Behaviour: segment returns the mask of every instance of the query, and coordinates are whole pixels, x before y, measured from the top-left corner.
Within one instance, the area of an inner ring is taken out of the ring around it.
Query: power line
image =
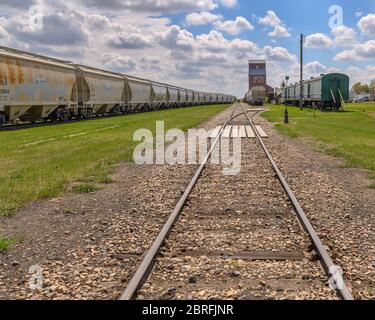
[[[317,46],[321,48],[321,49],[326,51],[337,58],[338,59],[351,65],[361,69],[365,71],[369,71],[367,69],[355,63],[351,62],[347,60],[345,60],[339,57],[337,57],[337,55],[333,52],[328,49],[323,47],[319,45]]]

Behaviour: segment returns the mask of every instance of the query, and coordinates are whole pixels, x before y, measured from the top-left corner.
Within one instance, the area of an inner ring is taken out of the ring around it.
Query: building
[[[265,90],[267,85],[266,66],[266,61],[264,60],[250,60],[249,63],[249,92],[253,87],[257,87],[262,86]]]
[[[267,73],[266,60],[250,60],[249,63],[249,91],[250,93],[251,89],[257,87],[258,91],[260,86],[261,87],[262,87],[268,98],[270,100],[274,99],[274,89],[271,87],[267,85]]]

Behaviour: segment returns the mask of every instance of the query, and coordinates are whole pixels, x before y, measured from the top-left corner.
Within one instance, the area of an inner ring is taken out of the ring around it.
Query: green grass
[[[14,242],[14,239],[4,238],[6,237],[0,236],[0,253],[2,253],[8,249]]]
[[[314,111],[310,109],[301,110],[295,107],[288,107],[290,124],[288,125],[282,124],[283,120],[285,107],[269,105],[269,111],[262,114],[262,116],[272,122],[276,122],[275,127],[282,133],[292,138],[301,138],[308,142],[316,148],[331,155],[345,159],[345,166],[350,167],[362,168],[374,171],[370,178],[375,179],[375,103],[365,103],[361,104],[350,104],[345,107],[345,112],[324,112],[316,111],[314,116]],[[375,182],[370,186],[375,188]]]
[[[55,197],[68,189],[71,184],[76,185],[76,192],[91,192],[96,183],[110,183],[109,174],[113,165],[121,161],[132,161],[133,148],[140,142],[133,142],[133,133],[140,128],[145,128],[155,132],[155,121],[165,120],[165,129],[176,128],[186,130],[194,127],[228,107],[221,105],[214,105],[179,109],[109,118],[55,126],[40,127],[11,132],[0,132],[0,215],[11,215],[15,210],[28,202],[39,199]]]
[[[100,190],[96,185],[88,183],[84,183],[86,184],[80,184],[73,187],[73,192],[78,193],[91,193]]]

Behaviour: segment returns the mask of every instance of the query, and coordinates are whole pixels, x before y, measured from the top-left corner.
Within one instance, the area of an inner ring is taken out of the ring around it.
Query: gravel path
[[[210,166],[192,195],[181,221],[159,260],[153,276],[143,289],[140,298],[177,299],[183,298],[268,299],[337,299],[336,295],[327,287],[326,278],[310,252],[309,241],[300,229],[290,205],[280,187],[275,186],[275,179],[268,164],[261,159],[260,148],[252,139],[243,142],[243,170],[239,177],[222,176],[220,167]],[[20,210],[14,218],[0,218],[0,234],[18,236],[24,240],[4,254],[0,254],[0,299],[118,299],[133,273],[195,171],[197,166],[138,166],[120,163],[113,177],[114,183],[103,186],[101,191],[91,194],[67,196],[63,198],[33,203]],[[281,137],[265,119],[257,117],[255,122],[260,123],[270,137],[266,143],[289,183],[335,261],[341,265],[357,299],[375,299],[375,191],[368,189],[367,173],[362,170],[340,168],[340,161],[313,151],[300,142]],[[38,264],[44,275],[43,289],[30,290],[28,267]],[[227,110],[204,124],[203,128],[212,128],[224,121],[228,114]],[[279,260],[269,261],[271,255],[278,256]]]
[[[337,299],[336,294],[328,286],[326,276],[310,252],[311,243],[298,224],[295,213],[259,143],[254,139],[243,139],[242,144],[242,169],[239,175],[231,176],[223,175],[224,165],[208,165],[190,197],[180,220],[172,233],[149,281],[140,292],[140,299],[330,299]],[[247,123],[245,115],[235,121]]]
[[[311,142],[307,141],[292,140],[279,134],[270,123],[261,117],[257,117],[256,122],[261,124],[270,136],[266,144],[302,205],[305,211],[322,240],[329,250],[336,263],[343,268],[345,277],[352,287],[354,298],[359,299],[375,299],[375,190],[367,188],[370,184],[368,177],[369,173],[364,170],[343,167],[344,162],[312,150]]]
[[[91,194],[76,194],[57,199],[32,203],[21,209],[11,218],[0,217],[0,234],[19,237],[23,241],[11,247],[6,253],[0,255],[0,299],[115,299],[119,297],[145,252],[149,247],[175,205],[183,190],[189,182],[197,167],[193,165],[181,166],[148,165],[143,166],[123,163],[118,165],[112,178],[114,182],[108,185],[102,185],[102,190]],[[35,290],[30,289],[29,282],[33,275],[28,272],[31,266],[38,266],[43,274],[43,288]],[[222,123],[229,113],[230,109],[207,121],[202,127],[212,128],[218,123]]]

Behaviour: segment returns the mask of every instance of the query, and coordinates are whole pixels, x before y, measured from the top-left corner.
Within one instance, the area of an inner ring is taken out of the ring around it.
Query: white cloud
[[[88,26],[92,29],[102,30],[109,26],[110,26],[111,23],[109,18],[104,15],[98,14],[91,14],[86,18],[87,20]]]
[[[361,31],[364,35],[373,36],[374,36],[375,32],[375,14],[369,14],[366,16],[362,17],[358,23],[358,26]]]
[[[258,22],[268,27],[273,27],[273,31],[269,32],[268,34],[271,38],[275,38],[280,37],[285,38],[290,37],[290,33],[288,31],[286,27],[282,22],[280,18],[278,17],[274,11],[270,10],[269,9],[266,16],[258,19]]]
[[[347,68],[344,72],[345,73],[350,77],[350,81],[351,85],[358,82],[369,84],[369,83],[373,78],[374,80],[374,74],[372,70],[371,72],[371,67],[366,69],[368,70],[367,71],[361,68],[355,67],[356,66],[352,66]]]
[[[217,8],[217,4],[212,0],[162,0],[107,0],[106,1],[100,0],[84,0],[82,1],[85,5],[101,9],[105,9],[109,10],[114,11],[122,9],[127,9],[136,11],[156,13],[172,13],[183,12],[204,11],[208,11]]]
[[[322,48],[331,47],[335,45],[334,41],[328,36],[322,33],[316,33],[310,35],[305,38],[305,46],[309,48]]]
[[[320,74],[324,74],[338,72],[342,72],[341,69],[333,67],[329,67],[326,65],[318,61],[312,61],[305,64],[304,65],[304,79],[309,79],[312,77],[316,77],[320,75]],[[289,83],[299,82],[300,78],[300,64],[298,63],[294,63],[291,67],[287,72],[287,73],[290,77],[290,81]]]
[[[282,22],[278,17],[274,11],[270,10],[268,12],[267,10],[267,15],[265,17],[261,18],[258,19],[259,23],[264,25],[274,27],[278,26],[282,24]]]
[[[216,21],[224,19],[222,15],[216,15],[206,11],[203,12],[197,13],[192,13],[186,16],[186,22],[190,25],[203,25],[212,23]]]
[[[224,7],[228,7],[231,8],[236,6],[237,4],[237,0],[220,0],[220,2]]]
[[[2,17],[0,17],[0,39],[3,38],[4,38],[8,37],[8,33],[6,29],[2,26],[5,25],[6,21],[6,19]]]
[[[266,57],[271,60],[279,62],[291,62],[296,60],[297,58],[296,56],[289,53],[288,50],[282,47],[276,47],[266,46],[262,49]]]
[[[273,31],[268,34],[270,37],[283,37],[285,38],[290,37],[290,34],[286,28],[282,26],[275,26],[274,31]]]
[[[235,39],[231,41],[230,46],[230,50],[236,51],[253,52],[259,52],[260,49],[258,47],[256,43],[246,40],[239,39]]]
[[[110,70],[112,70],[118,72],[128,72],[134,70],[137,64],[135,60],[131,57],[127,56],[124,56],[118,53],[112,52],[110,53],[104,53],[101,60],[104,66]]]
[[[35,0],[2,0],[1,3],[1,5],[21,9],[29,8],[31,5],[35,4]]]
[[[363,44],[359,44],[355,46],[354,47],[354,48],[350,50],[346,50],[341,52],[336,55],[335,60],[358,60],[356,61],[365,60],[375,60],[375,40],[371,40]]]
[[[313,61],[304,65],[304,72],[308,77],[312,76],[316,76],[327,72],[327,68],[328,69],[326,65],[324,65],[318,61]],[[299,68],[299,65],[298,66]]]
[[[350,46],[355,45],[356,39],[356,31],[352,28],[347,27],[343,25],[337,27],[332,30],[332,34],[335,36],[335,40],[336,44],[343,46]]]
[[[226,21],[218,21],[214,23],[214,27],[219,30],[224,31],[231,35],[237,35],[243,31],[246,30],[253,30],[254,28],[248,20],[243,17],[237,17],[234,21],[230,20]]]
[[[269,80],[272,84],[273,79],[277,79],[284,73],[282,68],[286,68],[297,58],[284,48],[260,47],[254,42],[242,39],[227,39],[224,32],[215,30],[195,36],[183,27],[171,24],[171,20],[164,15],[160,15],[161,10],[168,12],[177,12],[177,5],[191,3],[186,13],[197,12],[198,14],[205,12],[215,15],[207,4],[212,3],[214,7],[235,5],[236,1],[211,0],[177,1],[160,0],[132,1],[91,1],[101,7],[100,11],[94,6],[87,6],[88,0],[79,1],[73,0],[36,0],[44,4],[46,17],[58,17],[62,19],[51,26],[55,19],[47,20],[47,29],[37,33],[27,28],[28,18],[21,9],[9,9],[5,17],[0,17],[0,36],[2,44],[39,53],[57,57],[83,64],[126,73],[145,78],[192,88],[196,90],[220,91],[242,95],[247,91],[247,67],[248,59],[267,59],[269,68]],[[152,4],[151,9],[141,8],[144,3]],[[208,23],[226,22],[221,19]],[[238,33],[234,25],[232,33]],[[246,22],[242,27],[249,28]],[[124,8],[125,3],[128,7]]]
[[[199,46],[199,48],[214,52],[218,52],[227,50],[229,48],[230,42],[226,39],[224,37],[221,33],[215,30],[211,30],[208,34],[202,34],[197,36],[196,39],[197,43]]]
[[[173,25],[159,35],[159,43],[167,48],[172,49],[192,50],[195,45],[195,40],[193,35],[189,32],[180,28],[179,26]]]
[[[116,48],[127,49],[141,49],[152,46],[152,43],[149,37],[146,36],[139,32],[138,33],[134,33],[120,32],[121,33],[116,33],[109,38],[107,42],[109,46]]]
[[[71,45],[84,44],[88,42],[88,32],[84,26],[84,18],[80,13],[73,11],[63,13],[59,12],[47,13],[43,18],[43,28],[39,29],[33,28],[29,23],[29,18],[27,14],[16,15],[12,17],[4,23],[5,28],[9,31],[21,41],[28,43],[35,43],[49,45]]]

